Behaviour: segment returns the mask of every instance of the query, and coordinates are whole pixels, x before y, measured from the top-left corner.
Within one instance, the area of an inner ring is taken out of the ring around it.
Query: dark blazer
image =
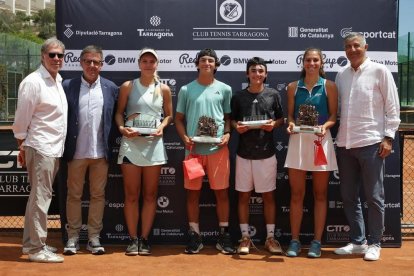
[[[63,156],[64,160],[68,161],[72,160],[76,150],[77,139],[79,130],[78,127],[79,99],[81,80],[80,76],[79,78],[70,79],[63,81],[63,86],[66,96],[68,104],[68,114],[67,135],[65,143],[65,148]],[[100,79],[104,102],[103,107],[103,128],[105,155],[106,160],[109,160],[111,156],[110,137],[111,128],[114,124],[114,116],[119,90],[118,86],[110,80],[106,79],[101,76]]]

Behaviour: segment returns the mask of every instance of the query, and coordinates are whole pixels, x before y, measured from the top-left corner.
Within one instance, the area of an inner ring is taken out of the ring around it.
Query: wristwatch
[[[394,141],[394,138],[388,136],[384,136],[384,140],[386,140],[391,143]]]

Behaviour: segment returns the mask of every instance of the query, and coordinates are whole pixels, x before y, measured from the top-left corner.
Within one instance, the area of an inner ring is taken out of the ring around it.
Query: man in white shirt
[[[336,138],[338,159],[338,165],[340,176],[341,193],[344,205],[344,211],[350,226],[350,242],[347,246],[336,249],[335,253],[340,255],[351,254],[364,254],[364,260],[373,261],[380,259],[380,243],[384,228],[384,188],[383,184],[384,166],[384,159],[391,153],[393,141],[400,122],[399,116],[400,110],[397,89],[391,73],[384,65],[373,62],[366,55],[368,46],[363,35],[359,33],[349,33],[344,42],[346,55],[351,64],[337,74],[336,81],[339,93],[340,109],[340,127]],[[361,187],[363,188],[368,208],[368,227],[366,236],[364,221],[359,193]]]
[[[19,150],[18,161],[27,168],[31,189],[26,209],[23,239],[23,254],[29,254],[29,260],[36,262],[63,262],[63,257],[55,254],[56,249],[45,244],[47,237],[47,213],[52,199],[54,179],[59,167],[59,159],[63,153],[67,127],[67,101],[62,86],[62,79],[58,72],[62,68],[65,48],[64,44],[55,38],[50,38],[44,42],[41,48],[41,65],[37,70],[26,77],[19,86],[18,101],[13,128],[14,135],[18,142]]]
[[[93,45],[89,45],[82,50],[80,57],[80,62],[83,72],[79,77],[63,81],[63,86],[68,102],[68,138],[65,143],[65,150],[62,158],[68,162],[67,195],[66,208],[68,240],[62,254],[69,255],[75,255],[79,249],[79,236],[82,224],[82,213],[81,209],[85,178],[87,171],[89,175],[89,208],[87,228],[88,232],[88,241],[87,248],[93,255],[100,255],[106,253],[100,242],[100,233],[103,227],[103,218],[105,203],[105,190],[110,157],[112,150],[109,140],[114,117],[115,102],[118,96],[118,87],[111,81],[99,76],[103,65],[103,53],[101,47]]]

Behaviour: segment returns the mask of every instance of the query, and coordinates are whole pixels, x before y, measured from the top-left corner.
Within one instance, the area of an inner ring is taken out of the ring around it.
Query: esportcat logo
[[[359,31],[353,31],[353,29],[352,27],[349,27],[341,29],[340,33],[341,37],[345,38],[349,33],[353,32],[357,32],[363,34],[365,38],[371,38],[390,39],[396,39],[396,31],[387,32],[385,31],[373,31],[369,32]]]

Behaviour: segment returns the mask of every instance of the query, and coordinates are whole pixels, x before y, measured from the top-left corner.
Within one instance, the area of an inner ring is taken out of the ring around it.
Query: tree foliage
[[[15,14],[9,11],[5,10],[0,10],[0,32],[12,34],[25,39],[39,43],[46,39],[56,35],[55,13],[54,10],[48,9],[44,9],[37,12],[30,16],[20,11]]]

